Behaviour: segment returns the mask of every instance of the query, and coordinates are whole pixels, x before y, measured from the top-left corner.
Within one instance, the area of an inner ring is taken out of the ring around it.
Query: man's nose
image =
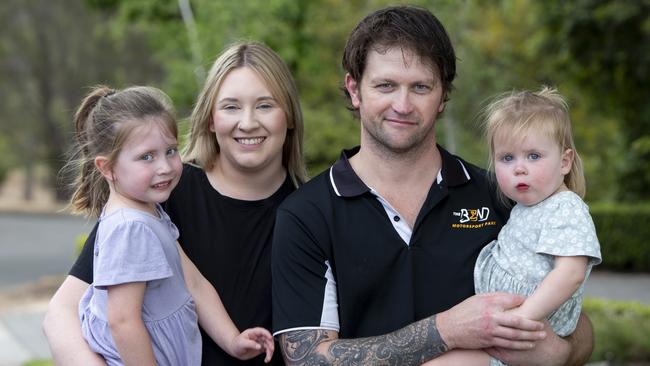
[[[396,113],[404,115],[410,114],[413,110],[413,104],[411,100],[411,95],[409,91],[405,88],[400,90],[395,97],[396,98],[393,103],[393,108]]]

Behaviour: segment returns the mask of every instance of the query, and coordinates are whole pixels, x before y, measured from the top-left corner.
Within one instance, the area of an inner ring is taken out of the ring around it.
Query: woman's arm
[[[514,314],[530,319],[537,320],[541,320],[545,318],[569,299],[584,281],[588,260],[587,256],[555,256],[554,269],[550,271],[531,296],[528,297],[520,307],[512,310]]]
[[[108,287],[107,314],[111,335],[122,360],[125,365],[154,365],[156,364],[150,337],[142,319],[142,307],[146,286],[146,282],[133,282]]]
[[[55,365],[88,366],[105,366],[106,364],[102,357],[92,351],[82,336],[78,310],[79,302],[89,285],[89,284],[73,276],[68,275],[50,301],[43,323],[43,330],[49,345],[53,359]]]
[[[243,360],[252,358],[266,350],[265,363],[270,361],[274,348],[273,338],[268,330],[261,328],[253,328],[240,332],[230,318],[218,294],[210,282],[206,280],[187,256],[179,245],[178,247],[185,279],[186,285],[195,302],[200,325],[216,343],[230,355]]]

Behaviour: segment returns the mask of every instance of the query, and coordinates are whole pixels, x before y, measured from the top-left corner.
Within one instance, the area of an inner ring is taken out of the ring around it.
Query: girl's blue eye
[[[530,153],[529,155],[529,159],[532,160],[537,160],[541,157],[540,154],[536,153]]]
[[[171,148],[167,150],[167,155],[171,156],[176,155],[178,151],[177,148]]]
[[[513,156],[511,155],[505,155],[502,157],[502,161],[507,162],[509,162],[513,160]]]
[[[154,159],[153,155],[151,154],[145,154],[141,156],[141,160],[148,161],[150,161]]]

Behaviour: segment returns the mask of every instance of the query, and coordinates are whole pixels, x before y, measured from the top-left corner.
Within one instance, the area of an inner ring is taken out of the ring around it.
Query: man
[[[450,154],[436,144],[435,121],[445,107],[455,74],[455,53],[444,28],[430,12],[416,7],[391,7],[372,13],[361,21],[350,35],[344,52],[345,88],[353,110],[361,122],[360,147],[344,152],[332,168],[313,179],[285,201],[279,210],[274,233],[272,262],[274,330],[288,364],[375,364],[418,365],[454,348],[483,349],[510,364],[570,364],[583,362],[591,352],[591,329],[587,319],[582,320],[573,336],[566,340],[558,338],[547,325],[508,314],[507,310],[520,304],[524,298],[507,294],[473,295],[473,266],[480,249],[496,237],[508,214],[500,205],[484,171]]]

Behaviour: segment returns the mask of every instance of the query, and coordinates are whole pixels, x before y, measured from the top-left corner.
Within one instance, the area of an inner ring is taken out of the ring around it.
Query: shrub
[[[598,204],[591,205],[590,209],[596,228],[601,247],[601,251],[603,259],[602,267],[613,270],[626,271],[637,271],[650,272],[650,225],[650,203],[630,205]]]
[[[628,362],[650,362],[650,306],[634,302],[625,302],[588,298],[584,300],[583,309],[593,323],[595,347],[590,360],[595,361]]]

